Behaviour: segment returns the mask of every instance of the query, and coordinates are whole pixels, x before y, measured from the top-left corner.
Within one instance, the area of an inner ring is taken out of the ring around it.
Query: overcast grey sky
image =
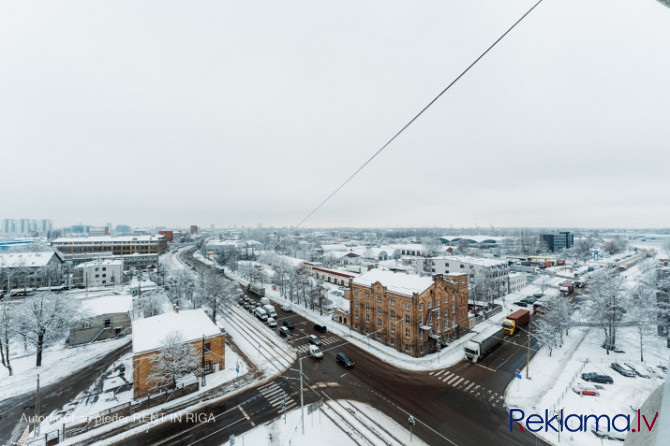
[[[0,218],[51,218],[60,226],[76,223],[150,225],[295,225],[367,159],[534,3],[536,0],[426,1],[234,1],[114,1],[3,1],[0,5]],[[667,227],[670,217],[668,186],[670,159],[670,11],[654,0],[546,0],[520,25],[366,169],[305,224],[309,226],[528,226]]]

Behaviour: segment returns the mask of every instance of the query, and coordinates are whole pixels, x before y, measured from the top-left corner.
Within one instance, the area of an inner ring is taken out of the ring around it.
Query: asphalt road
[[[41,387],[40,392],[40,414],[43,416],[61,408],[74,399],[81,392],[90,387],[103,372],[116,360],[121,356],[131,351],[131,342],[110,352],[104,357],[56,383]],[[4,445],[17,440],[26,428],[27,423],[21,420],[23,415],[27,418],[35,415],[35,391],[3,400],[0,404],[0,445]]]

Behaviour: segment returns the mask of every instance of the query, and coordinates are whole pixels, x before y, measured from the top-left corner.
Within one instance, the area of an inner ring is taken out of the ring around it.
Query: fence
[[[166,393],[162,392],[157,394],[147,396],[147,398],[138,402],[128,402],[102,411],[88,417],[86,421],[75,423],[64,423],[62,428],[63,438],[67,438],[81,434],[102,425],[119,420],[146,409],[165,403],[167,399],[176,399],[188,394],[195,392],[199,389],[199,384],[197,381]]]

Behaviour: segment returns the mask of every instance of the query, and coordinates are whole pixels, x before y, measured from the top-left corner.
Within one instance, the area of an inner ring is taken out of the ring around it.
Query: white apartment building
[[[509,267],[507,262],[493,259],[461,256],[445,256],[437,258],[430,258],[432,274],[444,274],[467,273],[471,292],[478,286],[485,283],[487,289],[486,294],[492,298],[499,298],[509,293]]]
[[[80,264],[76,266],[74,273],[74,284],[93,287],[117,284],[121,283],[123,270],[123,261],[119,260],[102,259]]]
[[[525,273],[515,273],[513,272],[509,274],[509,292],[512,293],[518,292],[527,285],[527,279]]]

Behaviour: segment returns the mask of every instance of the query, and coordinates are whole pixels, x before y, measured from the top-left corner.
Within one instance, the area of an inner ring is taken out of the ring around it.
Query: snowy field
[[[542,348],[531,361],[529,369],[530,380],[525,380],[526,370],[521,370],[522,380],[515,379],[508,386],[505,399],[508,409],[522,409],[526,417],[534,413],[545,415],[545,410],[552,416],[562,409],[565,416],[569,414],[596,415],[608,415],[610,419],[619,414],[630,416],[631,428],[637,411],[654,390],[665,383],[670,350],[666,345],[666,338],[654,334],[645,341],[644,354],[645,362],[640,362],[640,348],[637,326],[617,328],[617,346],[621,353],[612,352],[608,353],[601,347],[604,337],[602,329],[597,327],[572,328],[562,348],[554,349],[550,357],[547,348]],[[557,433],[551,430],[536,434],[553,444],[563,444],[579,446],[622,445],[620,440],[598,438],[591,430],[596,424],[590,422],[586,432],[569,432]],[[627,364],[648,377],[624,377],[610,367],[613,362]],[[600,384],[583,380],[580,374],[592,372],[613,377],[613,384]],[[639,263],[625,272],[627,290],[632,289],[642,273]],[[580,387],[585,387],[597,392],[598,396],[580,395],[575,391]],[[612,437],[624,438],[625,434],[611,430]],[[571,423],[573,430],[579,427],[579,421],[574,417]],[[620,418],[619,428],[625,425],[624,419]],[[578,311],[572,318],[580,319]]]
[[[331,418],[341,422],[331,408],[325,405],[309,414],[305,411],[305,434],[302,434],[301,412],[299,408],[287,412],[286,416],[256,427],[240,436],[234,438],[235,445],[280,445],[284,446],[347,445],[356,444],[354,438],[361,444],[385,445],[389,444],[398,445],[412,445],[421,446],[426,444],[415,436],[410,436],[410,432],[382,412],[375,409],[368,405],[353,401],[346,401],[355,405],[356,409],[383,426],[387,430],[388,442],[369,436],[364,437],[369,441],[361,440],[358,432],[366,432],[365,426],[353,425],[354,429],[342,428],[334,423]],[[230,440],[222,444],[226,446],[232,446]]]

